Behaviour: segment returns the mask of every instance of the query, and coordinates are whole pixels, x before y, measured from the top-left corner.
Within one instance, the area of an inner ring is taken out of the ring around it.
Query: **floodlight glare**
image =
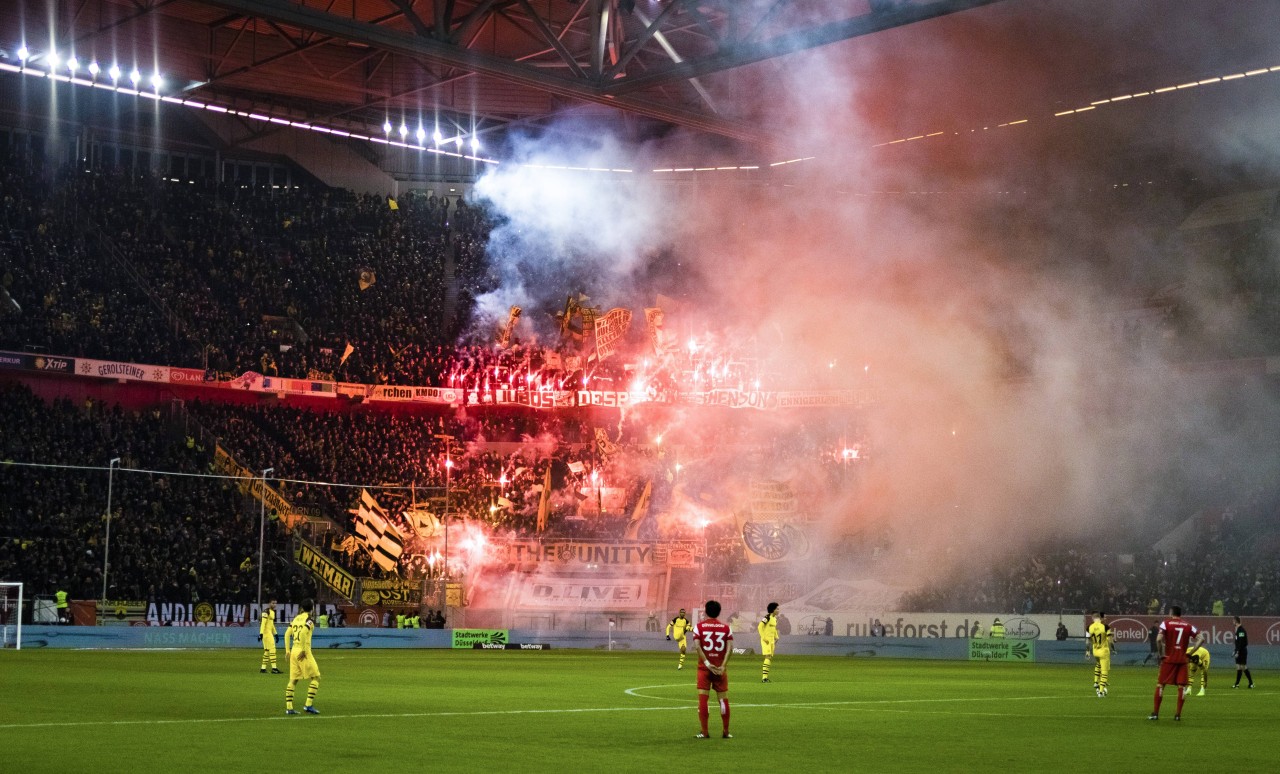
[[[470,141],[470,147],[473,152],[478,152],[480,149],[480,142],[477,136],[473,135]]]
[[[70,72],[74,75],[79,67],[79,63],[77,58],[73,55],[67,60],[67,66]]]
[[[433,132],[433,139],[436,146],[439,146],[443,141],[443,137],[438,129]]]
[[[136,87],[140,82],[142,78],[140,71],[135,68],[129,73],[129,79],[132,84]]]
[[[458,148],[461,148],[463,145],[463,139],[461,135],[458,135],[455,139],[455,143]]]
[[[95,77],[101,72],[100,67],[96,61],[91,61],[88,67],[88,70],[91,76]]]
[[[409,130],[406,124],[402,123],[399,128],[399,133],[401,138],[404,139],[408,134]]]
[[[160,73],[156,72],[151,76],[150,83],[156,91],[159,91],[163,86],[164,81]]]
[[[121,75],[121,70],[117,64],[113,64],[109,69],[108,73],[113,81],[118,81]]]
[[[50,51],[46,57],[51,72],[57,69],[61,62],[60,57],[56,51]]]
[[[20,61],[21,62],[25,63],[30,56],[30,52],[28,48],[23,44],[17,51],[17,56]]]
[[[386,120],[382,126],[384,134],[388,134],[392,131],[392,126],[389,120]]]
[[[424,128],[420,125],[416,131],[415,136],[417,140],[421,145],[425,140],[426,134]]]

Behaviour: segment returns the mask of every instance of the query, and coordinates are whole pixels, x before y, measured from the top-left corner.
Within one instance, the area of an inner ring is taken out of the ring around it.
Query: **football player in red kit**
[[[728,698],[728,685],[727,664],[732,653],[732,631],[728,624],[717,620],[722,608],[718,601],[710,600],[705,603],[705,618],[693,627],[693,635],[698,657],[697,684],[699,699],[699,716],[701,731],[697,738],[711,738],[708,730],[709,708],[709,692],[716,691],[722,722],[722,738],[730,739],[730,712]]]

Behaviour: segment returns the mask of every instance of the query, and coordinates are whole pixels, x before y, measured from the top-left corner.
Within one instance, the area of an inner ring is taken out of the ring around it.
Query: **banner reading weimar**
[[[355,577],[331,559],[320,552],[315,546],[304,540],[299,540],[295,554],[296,560],[318,580],[348,601],[353,599],[355,588]]]

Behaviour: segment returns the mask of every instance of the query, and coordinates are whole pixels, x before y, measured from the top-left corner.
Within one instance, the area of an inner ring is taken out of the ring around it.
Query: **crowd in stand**
[[[42,465],[104,467],[115,456],[121,459],[111,479],[111,512],[107,595],[108,599],[189,602],[204,600],[247,602],[256,599],[258,570],[258,513],[228,482],[190,476],[149,474],[121,471],[130,468],[195,474],[207,472],[207,453],[187,445],[181,431],[159,410],[136,412],[95,404],[45,403],[24,387],[0,383],[0,492],[0,577],[25,581],[33,594],[49,594],[61,588],[77,600],[101,597],[109,477],[106,470],[19,466],[2,463],[39,461]],[[282,549],[289,538],[273,524],[268,531],[268,560],[263,568],[263,593],[293,599],[304,589],[303,580]]]
[[[485,252],[492,216],[464,199],[410,195],[396,200],[318,189],[257,189],[207,183],[189,184],[105,171],[55,170],[31,156],[0,156],[0,348],[374,384],[431,384],[487,392],[499,389],[629,389],[638,377],[656,389],[754,388],[760,371],[723,336],[672,344],[665,354],[592,363],[567,339],[552,346],[456,343],[471,321],[474,298],[493,289]],[[779,428],[739,421],[718,423],[713,437],[682,437],[685,471],[660,436],[683,418],[600,419],[585,411],[414,414],[346,407],[321,413],[266,402],[249,405],[193,403],[189,413],[250,471],[271,468],[289,502],[333,520],[337,539],[352,534],[357,485],[368,486],[409,538],[402,573],[437,574],[434,538],[421,537],[405,512],[424,507],[460,529],[472,523],[492,534],[520,537],[687,540],[703,544],[710,578],[733,582],[746,568],[741,539],[732,519],[701,525],[675,514],[677,482],[696,505],[729,501],[716,482],[748,480],[771,468],[804,469],[813,495],[850,485],[868,452],[859,428],[819,420]],[[1005,567],[966,573],[915,593],[903,604],[915,609],[1040,612],[1098,607],[1129,613],[1175,604],[1203,611],[1219,600],[1239,614],[1280,613],[1280,563],[1259,552],[1239,554],[1229,529],[1216,529],[1188,552],[1119,554],[1049,548]],[[218,480],[119,472],[114,478],[108,598],[190,602],[205,599],[248,601],[257,591],[257,503]],[[104,472],[0,466],[0,578],[20,577],[42,591],[64,586],[77,599],[101,595],[106,477]],[[41,401],[23,388],[0,385],[0,459],[93,467],[119,455],[123,466],[192,473],[207,472],[213,448],[189,445],[163,413]],[[287,535],[272,523],[263,593],[288,599],[302,596],[311,585],[288,561]],[[366,553],[339,539],[326,543],[356,575],[383,575]],[[842,544],[839,553],[874,558],[879,541],[869,538]],[[633,524],[632,516],[646,499],[649,518]]]
[[[484,251],[492,224],[488,211],[459,197],[411,194],[396,200],[317,188],[257,188],[208,182],[188,183],[109,170],[55,169],[39,159],[13,151],[0,154],[0,259],[5,297],[0,297],[0,348],[208,369],[225,374],[255,373],[371,384],[434,385],[489,391],[497,389],[631,389],[638,374],[651,389],[755,388],[761,374],[736,337],[704,332],[696,342],[669,340],[660,358],[647,343],[647,355],[595,362],[581,342],[581,317],[562,320],[564,331],[577,326],[578,336],[541,345],[496,347],[491,335],[480,345],[458,346],[459,333],[471,327],[475,297],[495,289]]]
[[[1219,544],[1165,554],[1156,550],[1127,554],[1079,549],[1042,551],[1008,566],[975,571],[973,567],[911,594],[903,601],[904,610],[1044,613],[1077,612],[1097,609],[1130,614],[1166,614],[1171,606],[1179,605],[1190,614],[1207,615],[1217,607],[1231,615],[1280,615],[1280,561],[1273,552],[1238,550]]]

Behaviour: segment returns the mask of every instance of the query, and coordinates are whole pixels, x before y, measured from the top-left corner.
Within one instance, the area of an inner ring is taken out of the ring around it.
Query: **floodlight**
[[[96,77],[101,71],[100,67],[96,61],[91,61],[88,67],[88,70],[92,77]]]
[[[24,43],[17,51],[17,56],[20,62],[25,63],[30,56],[30,52],[28,48]]]
[[[439,146],[443,141],[443,136],[437,128],[433,134],[433,139],[436,146]]]
[[[67,66],[70,73],[75,74],[79,67],[79,63],[77,58],[73,55],[67,60]]]
[[[129,74],[129,79],[132,84],[136,87],[140,82],[142,80],[142,76],[139,70],[135,67]]]
[[[480,142],[477,136],[473,135],[470,142],[471,149],[473,153],[480,151]]]
[[[409,130],[406,124],[402,122],[399,128],[399,134],[402,140],[408,135]]]
[[[117,64],[113,64],[109,69],[108,73],[113,81],[118,81],[121,75],[121,70]]]
[[[61,62],[60,57],[57,52],[51,50],[46,56],[46,60],[48,63],[50,68],[50,72],[57,69]]]
[[[463,145],[463,139],[461,135],[458,135],[455,139],[455,143],[458,148],[461,148]]]
[[[150,82],[154,89],[158,92],[163,86],[164,81],[160,73],[156,72],[151,77]]]
[[[392,130],[392,126],[389,120],[386,120],[382,127],[384,134],[390,134],[391,130]]]
[[[420,125],[416,131],[415,136],[419,144],[423,143],[426,137],[426,133],[423,127]]]

